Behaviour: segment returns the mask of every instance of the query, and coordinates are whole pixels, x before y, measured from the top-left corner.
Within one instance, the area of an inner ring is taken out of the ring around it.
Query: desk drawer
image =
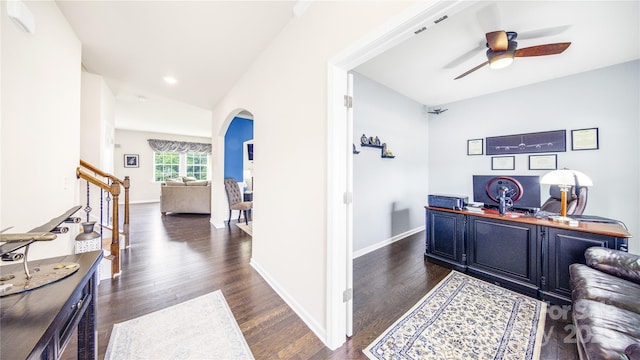
[[[75,329],[86,310],[89,304],[92,300],[92,296],[90,292],[90,287],[93,281],[92,277],[87,284],[79,291],[73,294],[60,313],[60,323],[63,324],[56,335],[57,339],[57,356],[61,355]]]

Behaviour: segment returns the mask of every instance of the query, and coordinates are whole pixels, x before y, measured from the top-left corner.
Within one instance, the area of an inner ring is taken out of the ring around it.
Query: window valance
[[[212,150],[212,145],[210,144],[189,142],[177,141],[154,139],[148,139],[149,146],[156,152],[167,152],[190,153],[206,153],[211,154]]]

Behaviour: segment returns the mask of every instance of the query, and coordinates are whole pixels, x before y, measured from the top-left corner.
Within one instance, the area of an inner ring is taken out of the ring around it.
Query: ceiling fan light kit
[[[489,64],[492,69],[500,69],[504,68],[508,66],[513,62],[515,55],[515,51],[517,47],[517,42],[513,41],[509,41],[508,49],[505,51],[494,51],[490,49],[487,50],[487,56]]]

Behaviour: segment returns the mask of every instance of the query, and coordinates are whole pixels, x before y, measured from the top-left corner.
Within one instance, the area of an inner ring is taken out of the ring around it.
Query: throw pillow
[[[167,179],[165,183],[167,187],[168,186],[185,186],[185,184],[183,181],[179,180]]]
[[[186,182],[184,183],[188,186],[207,186],[209,183],[209,181],[205,180],[196,180],[192,181]]]

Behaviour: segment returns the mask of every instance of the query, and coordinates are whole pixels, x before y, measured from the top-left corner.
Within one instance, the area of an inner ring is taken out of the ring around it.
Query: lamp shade
[[[541,178],[540,182],[544,184],[562,185],[573,186],[576,184],[576,178],[577,182],[580,186],[592,186],[593,184],[592,180],[585,174],[579,171],[567,169],[561,169],[552,171],[546,174]]]

